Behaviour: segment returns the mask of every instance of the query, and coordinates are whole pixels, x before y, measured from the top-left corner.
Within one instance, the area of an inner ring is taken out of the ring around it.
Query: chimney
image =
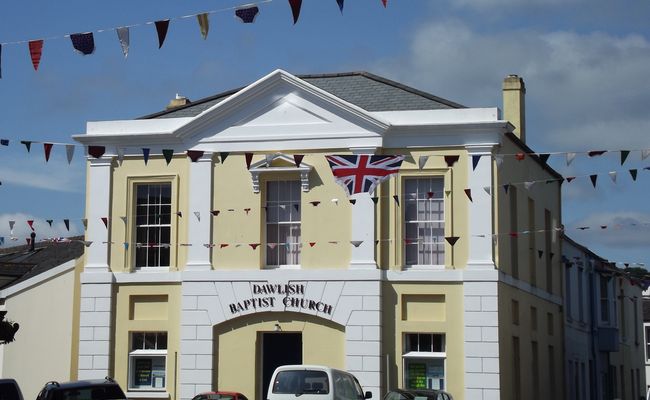
[[[175,98],[170,101],[166,108],[168,110],[182,106],[186,105],[191,103],[191,101],[186,97],[179,94],[176,94]]]
[[[525,143],[525,95],[526,91],[523,79],[517,75],[511,74],[504,79],[502,88],[503,94],[503,118],[515,126],[513,133]]]
[[[30,237],[31,237],[30,246],[30,251],[35,251],[35,240],[36,236],[35,232],[31,232]]]

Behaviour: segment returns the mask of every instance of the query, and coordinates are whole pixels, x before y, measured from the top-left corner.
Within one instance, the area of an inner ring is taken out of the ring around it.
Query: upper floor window
[[[166,386],[166,367],[167,345],[167,332],[131,332],[131,350],[129,354],[129,371],[128,388],[131,390],[164,390]]]
[[[135,237],[136,241],[135,258],[135,267],[170,267],[170,253],[172,193],[171,183],[136,184],[135,215]]]
[[[405,262],[406,266],[429,265],[445,265],[444,250],[445,245],[444,182],[443,177],[429,177],[427,178],[406,178],[404,184],[404,222]]]
[[[301,230],[300,216],[301,204],[301,185],[299,180],[275,180],[266,182],[266,241],[268,245],[266,252],[266,266],[300,265],[300,252]]]

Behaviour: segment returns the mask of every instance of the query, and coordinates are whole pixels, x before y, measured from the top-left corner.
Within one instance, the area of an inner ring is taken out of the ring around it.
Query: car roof
[[[79,388],[89,386],[95,386],[108,385],[112,386],[114,385],[119,386],[115,381],[106,379],[94,379],[90,380],[84,380],[64,382],[56,382],[54,381],[46,383],[46,386],[52,386],[60,388]]]
[[[241,395],[243,394],[239,392],[229,391],[214,391],[210,392],[203,392],[196,395],[217,395],[221,394],[230,395]]]
[[[277,367],[275,371],[296,370],[315,370],[327,372],[328,371],[335,371],[339,372],[348,373],[348,372],[338,369],[326,366],[320,365],[299,364],[297,365],[285,365]]]
[[[447,393],[441,390],[429,389],[394,389],[388,392],[394,392],[402,394],[409,396],[409,395],[414,397],[417,396],[427,396],[427,397],[436,395],[440,393]]]

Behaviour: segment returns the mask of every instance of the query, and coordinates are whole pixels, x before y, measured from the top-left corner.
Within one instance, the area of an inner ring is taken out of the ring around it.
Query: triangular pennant
[[[129,243],[127,242],[123,242],[124,249],[127,250],[128,250],[129,246]]]
[[[27,152],[29,153],[31,149],[31,145],[32,143],[31,141],[27,141],[21,140],[21,143],[25,145],[26,147]]]
[[[82,219],[82,223],[84,227],[84,229],[87,229],[87,219],[83,218],[85,219]]]
[[[620,153],[620,161],[621,165],[623,165],[629,155],[630,151],[626,150],[621,150]]]
[[[472,155],[472,169],[475,170],[479,162],[480,161],[481,155]]]
[[[52,226],[53,220],[51,219],[50,219],[46,220],[46,221],[51,228]]]
[[[337,0],[337,3],[339,7],[341,13],[343,13],[344,4],[344,0]]]
[[[0,145],[7,146],[9,146],[9,140],[7,139],[0,139]]]
[[[603,229],[607,229],[607,225],[601,225],[600,228]]]
[[[224,248],[229,246],[229,244],[227,243],[221,243],[220,246],[220,248]]]
[[[161,48],[163,44],[166,37],[169,25],[170,20],[168,19],[166,20],[155,21],[155,25],[157,33],[159,44],[159,49]]]
[[[106,217],[101,217],[101,219],[107,229],[108,226],[108,218]]]
[[[125,148],[117,147],[116,149],[118,164],[121,166],[123,162],[125,154]]]
[[[637,174],[637,169],[630,169],[629,172],[634,182],[635,180],[636,182]]]
[[[451,194],[453,192],[450,190],[445,190],[445,194],[448,198]]]
[[[453,237],[445,237],[445,240],[452,246],[454,246],[458,240],[459,238],[460,237],[456,237],[452,236]]]
[[[576,156],[576,153],[572,152],[570,152],[566,154],[566,163],[568,167],[571,163],[572,163]]]
[[[310,201],[310,205],[311,204],[316,207],[317,206],[320,204],[320,201]]]
[[[349,201],[353,206],[356,202],[356,199],[350,199]]]
[[[447,165],[447,167],[451,168],[459,159],[459,156],[457,155],[447,155],[443,157]]]
[[[589,151],[588,154],[589,157],[601,156],[602,155],[607,152],[605,151],[607,150],[600,150],[598,151]]]
[[[525,153],[521,152],[516,154],[515,155],[515,159],[519,161],[520,161],[524,160],[525,156]]]
[[[93,241],[81,241],[84,245],[86,247],[90,247],[92,245]]]
[[[246,23],[253,23],[255,20],[259,12],[259,8],[255,5],[245,6],[235,9],[235,15],[241,22]]]
[[[373,197],[371,197],[372,202],[376,205],[377,205],[379,198],[375,196]]]
[[[645,149],[641,151],[641,159],[644,160],[649,156],[650,156],[650,149]]]
[[[103,146],[88,146],[88,154],[95,158],[99,158],[102,157],[105,152],[105,147]]]
[[[384,7],[385,9],[387,6],[387,0],[381,0]]]
[[[254,250],[261,244],[259,243],[250,243],[249,246]]]
[[[72,162],[75,150],[75,145],[68,145],[70,144],[66,145],[66,155],[68,163],[69,165]]]
[[[126,226],[127,222],[127,216],[120,216],[120,218]]]
[[[486,186],[483,188],[485,192],[489,195],[491,195],[491,188],[490,186]]]
[[[617,176],[617,172],[616,171],[612,171],[608,173],[608,174],[613,182],[616,183]]]
[[[31,238],[26,238],[26,241],[27,245],[30,245],[31,241]]]
[[[594,188],[596,187],[597,175],[598,174],[592,174],[591,176],[590,174],[590,179]]]
[[[129,50],[130,39],[129,36],[129,28],[127,27],[118,27],[116,30],[118,38],[124,57],[127,58]]]
[[[297,22],[300,14],[301,8],[302,0],[289,0],[289,3],[292,11],[294,26]]]
[[[336,198],[332,199],[331,198],[331,202],[336,203],[334,204],[338,205],[338,201],[340,201]]]
[[[316,244],[316,242],[309,242],[310,247],[314,247]]]
[[[393,195],[393,199],[394,199],[396,204],[398,205],[396,206],[400,206],[399,197],[398,195]]]
[[[202,37],[204,40],[207,38],[209,30],[209,23],[208,14],[206,13],[200,13],[202,14],[197,14],[197,19]]]
[[[375,245],[379,244],[380,241],[379,240],[375,240]]]
[[[43,143],[44,149],[45,158],[46,162],[48,162],[50,157],[50,155],[53,145],[52,143]]]
[[[572,182],[575,178],[575,176],[569,176],[571,177],[566,177],[566,179],[568,183]]]
[[[212,210],[211,213],[214,216],[218,216],[220,212],[219,210]]]
[[[296,167],[299,168],[304,157],[304,155],[295,155],[293,156]]]
[[[520,235],[516,232],[510,232],[509,235],[511,237],[516,238]]]
[[[29,41],[28,45],[31,59],[34,70],[37,71],[41,60],[43,44],[44,44],[43,40],[33,40]]]
[[[251,162],[253,157],[253,153],[245,153],[245,158],[247,169],[250,169]]]
[[[181,211],[177,211],[176,214],[177,216],[182,218],[183,216]]]
[[[501,166],[503,164],[504,158],[502,155],[498,155],[494,157],[496,162],[497,168]]]
[[[550,156],[550,153],[542,153],[538,155],[540,159],[543,163],[547,163],[548,160]]]
[[[300,210],[300,205],[298,203],[294,203],[296,204],[293,204],[294,208],[296,211],[297,212],[301,211]]]
[[[420,170],[423,169],[429,157],[428,155],[423,155],[425,156],[420,156],[418,160],[418,165]]]
[[[464,189],[464,191],[466,195],[471,202],[473,202],[472,196],[471,193],[471,189]]]
[[[34,229],[33,225],[34,221],[32,220],[27,220],[27,222],[31,230],[34,231]]]
[[[65,219],[63,220],[67,231],[71,230],[70,229],[69,219]]]
[[[535,183],[535,181],[526,181],[525,183],[524,181],[524,186],[527,190],[531,188]]]
[[[192,150],[188,150],[186,153],[189,158],[190,158],[192,162],[196,162],[204,155],[204,151]]]
[[[270,167],[273,160],[274,160],[276,156],[272,154],[266,154],[265,157],[265,162],[267,167]]]
[[[504,184],[503,187],[506,194],[508,193],[509,187],[511,185],[507,184]]]
[[[538,258],[541,259],[543,255],[543,251],[542,250],[538,250]]]
[[[251,208],[244,208],[244,210],[247,216],[248,214],[249,216],[249,212],[251,211]]]
[[[350,241],[350,242],[354,247],[358,248],[363,242],[364,241],[358,240],[353,240],[355,241]]]
[[[221,159],[221,163],[223,164],[228,156],[229,154],[229,152],[221,152],[220,155]]]
[[[271,249],[275,249],[277,247],[277,243],[267,243],[267,246]]]
[[[147,165],[149,158],[150,152],[150,148],[142,148],[143,157],[145,165]]]
[[[167,165],[171,162],[174,152],[174,150],[172,149],[163,149],[162,152]]]
[[[194,214],[194,215],[198,218],[196,219],[200,221],[200,213],[199,211],[195,211]]]
[[[93,34],[91,31],[86,33],[79,33],[71,34],[70,37],[73,47],[76,51],[83,55],[88,55],[93,53],[95,49]]]

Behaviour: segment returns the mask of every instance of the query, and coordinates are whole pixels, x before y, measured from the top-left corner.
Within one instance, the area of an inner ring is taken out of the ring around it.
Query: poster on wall
[[[134,386],[138,387],[141,386],[152,386],[152,359],[135,359],[135,379]]]
[[[427,389],[426,370],[426,364],[422,363],[414,363],[412,362],[408,364],[408,374],[409,388],[414,389]]]

